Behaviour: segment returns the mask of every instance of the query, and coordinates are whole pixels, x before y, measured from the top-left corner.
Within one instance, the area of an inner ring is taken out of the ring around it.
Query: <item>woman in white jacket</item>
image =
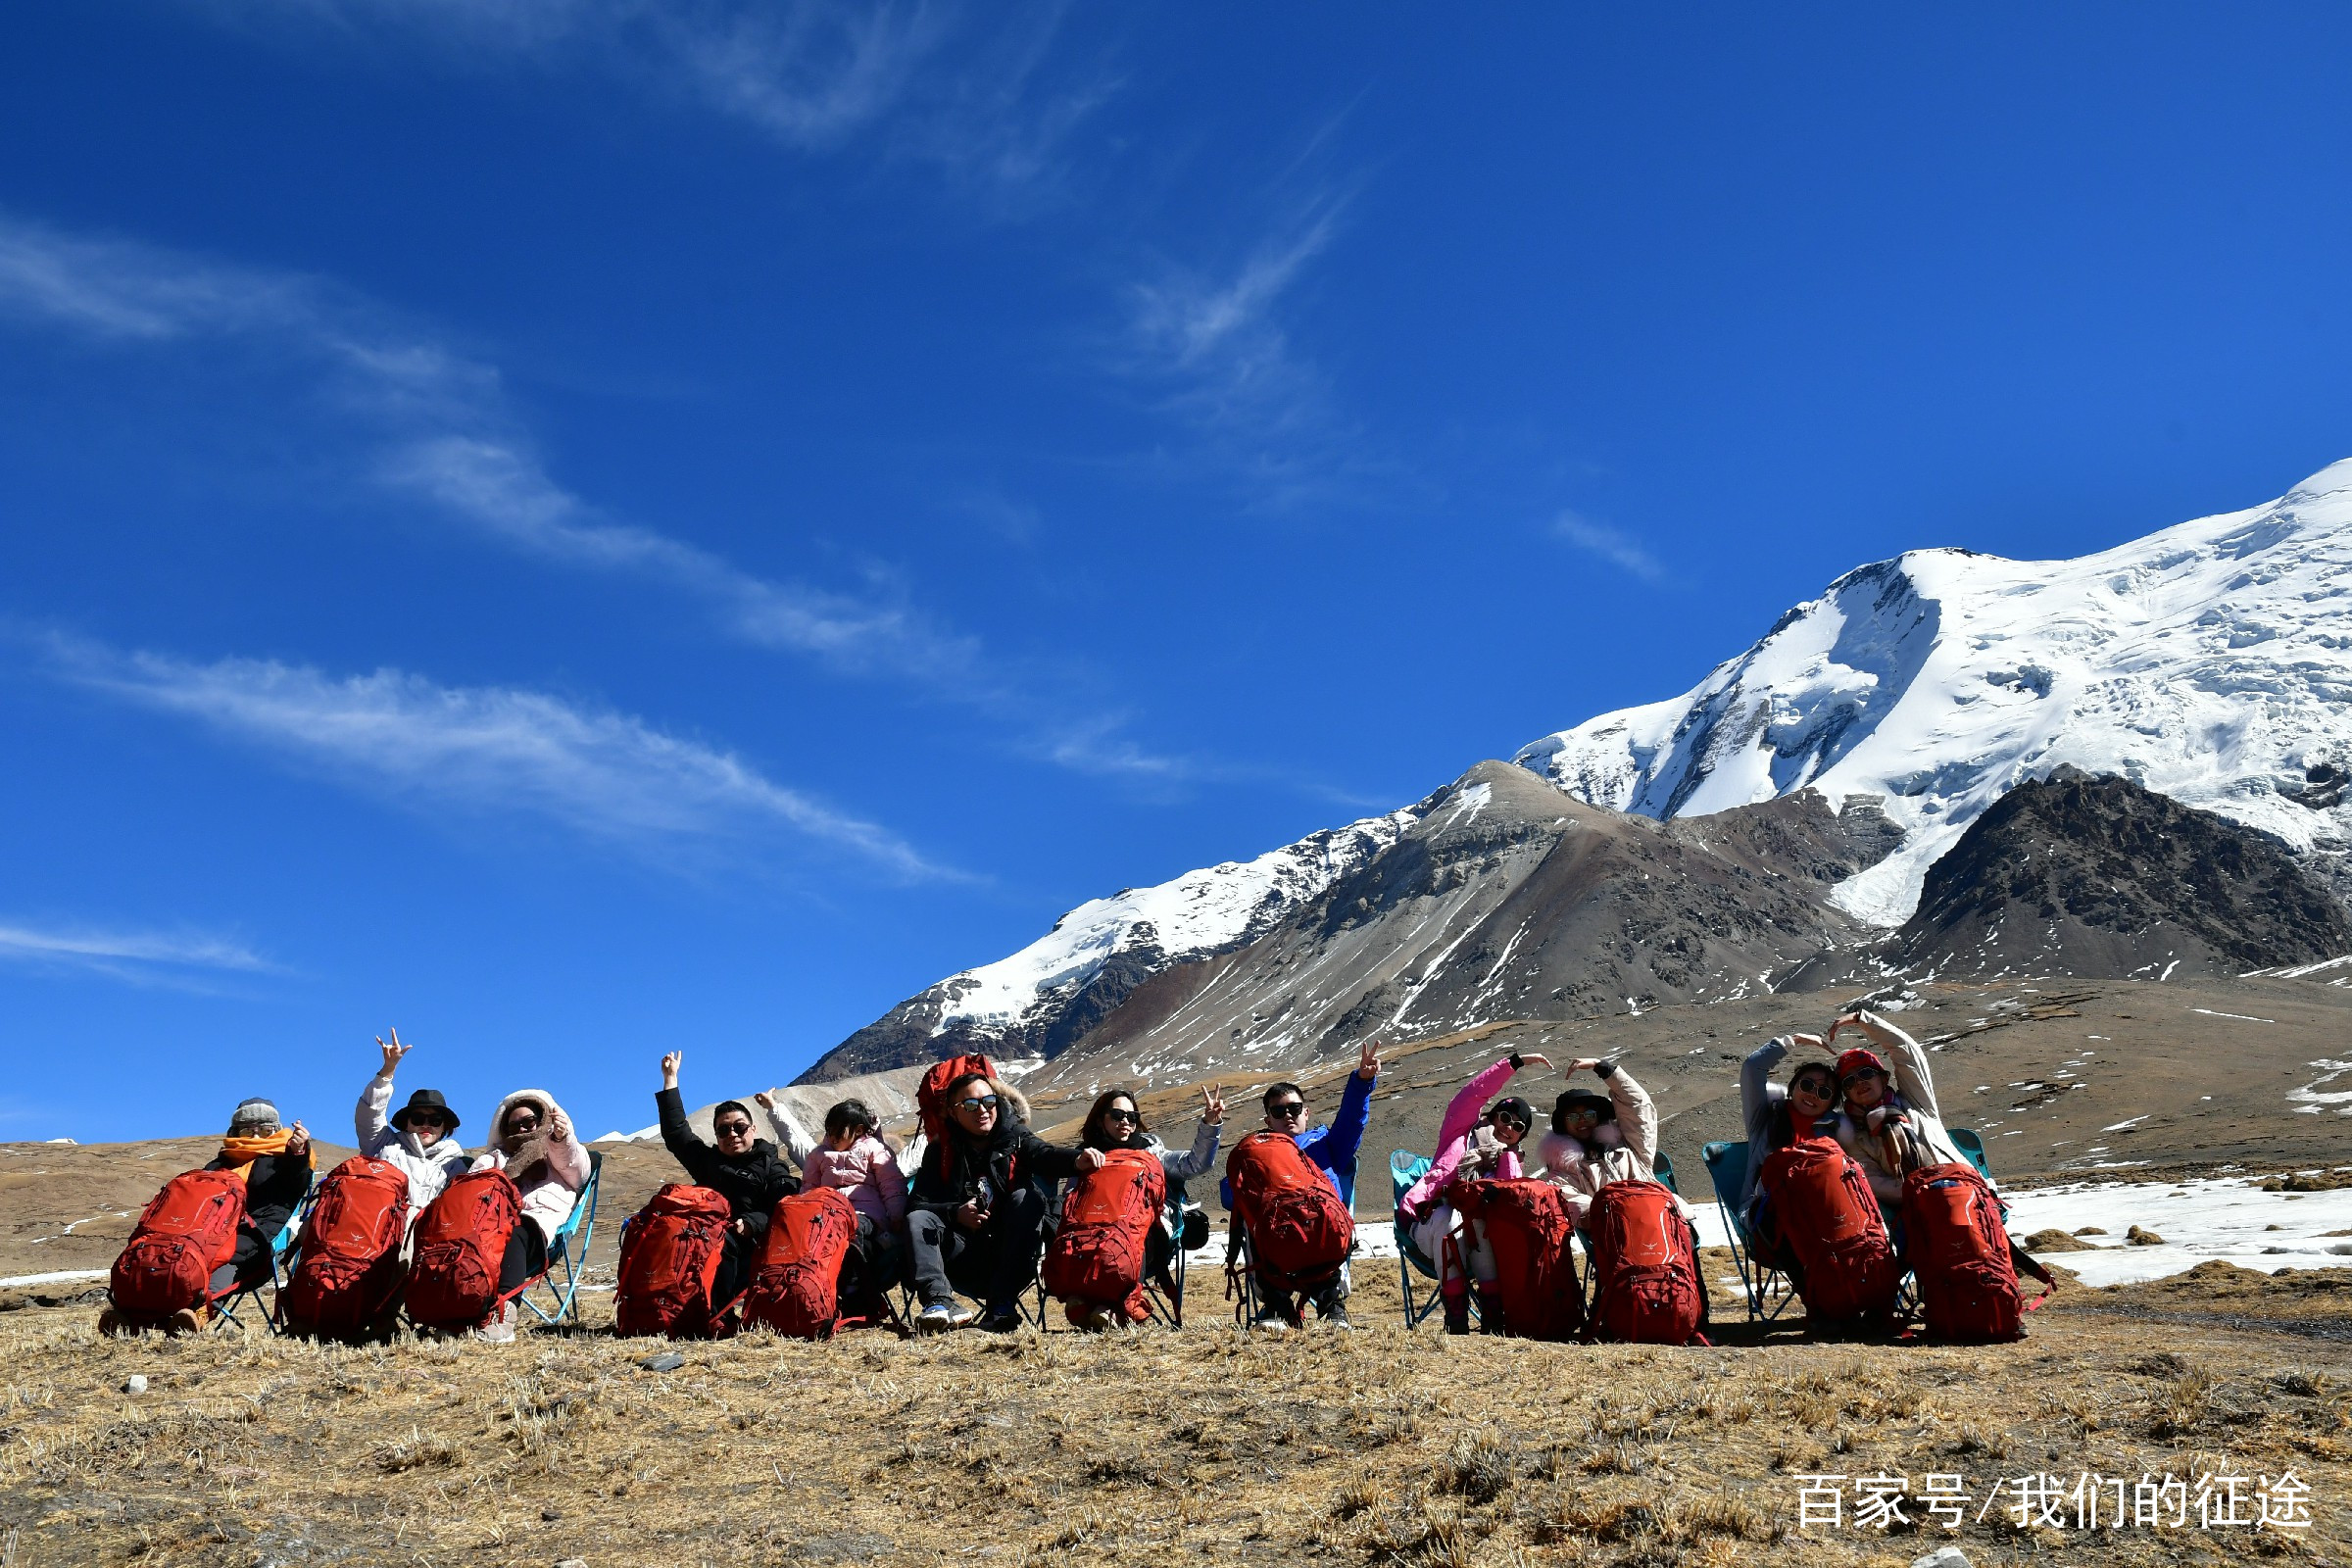
[[[1564,1092],[1555,1102],[1550,1129],[1539,1143],[1540,1176],[1565,1189],[1580,1230],[1599,1190],[1613,1181],[1654,1181],[1658,1122],[1653,1102],[1628,1071],[1618,1064],[1601,1058],[1580,1058],[1565,1070],[1591,1069],[1603,1081],[1607,1095],[1576,1088]],[[1687,1220],[1692,1218],[1689,1205],[1676,1196],[1676,1204]]]
[[[498,1316],[483,1328],[481,1338],[501,1342],[513,1340],[516,1306],[510,1294],[547,1270],[553,1239],[569,1215],[591,1170],[589,1153],[576,1138],[567,1116],[545,1091],[521,1090],[505,1097],[491,1121],[496,1141],[473,1159],[470,1170],[503,1170],[521,1192],[522,1223],[516,1224],[502,1264],[500,1290],[507,1298]]]
[[[469,1158],[455,1135],[461,1122],[436,1090],[417,1090],[403,1108],[386,1115],[394,1095],[394,1076],[397,1065],[414,1048],[400,1042],[395,1028],[388,1044],[378,1036],[382,1066],[364,1088],[354,1115],[359,1153],[399,1167],[408,1180],[411,1227],[449,1182],[468,1168]]]

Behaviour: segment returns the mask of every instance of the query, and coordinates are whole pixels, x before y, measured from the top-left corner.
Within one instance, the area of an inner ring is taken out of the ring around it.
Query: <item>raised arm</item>
[[[1654,1167],[1656,1153],[1658,1122],[1653,1101],[1629,1072],[1617,1063],[1603,1060],[1594,1069],[1604,1082],[1616,1111],[1621,1135],[1643,1166]]]
[[[389,1131],[388,1110],[394,1092],[394,1075],[398,1063],[412,1048],[401,1044],[394,1028],[389,1043],[377,1036],[382,1060],[379,1070],[364,1088],[355,1111],[355,1127],[359,1152],[372,1156]]]
[[[1907,1033],[1872,1011],[1862,1010],[1839,1017],[1831,1027],[1830,1038],[1834,1041],[1839,1029],[1858,1029],[1888,1055],[1893,1086],[1910,1104],[1929,1115],[1941,1119],[1931,1068],[1925,1049]]]
[[[805,1170],[809,1155],[816,1147],[815,1141],[804,1135],[776,1102],[772,1092],[760,1092],[754,1098],[769,1127],[774,1145],[786,1153],[794,1165]]]
[[[1202,1088],[1202,1107],[1190,1150],[1182,1154],[1162,1153],[1163,1171],[1170,1183],[1187,1182],[1214,1169],[1220,1143],[1224,1102],[1220,1087],[1210,1083]]]
[[[1793,1037],[1785,1035],[1772,1039],[1748,1054],[1742,1061],[1740,1076],[1743,1121],[1751,1141],[1760,1136],[1761,1123],[1783,1092],[1770,1078],[1771,1070],[1788,1055]]]

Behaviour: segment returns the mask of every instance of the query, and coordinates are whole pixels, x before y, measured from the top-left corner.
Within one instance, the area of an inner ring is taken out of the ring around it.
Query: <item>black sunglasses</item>
[[[1835,1097],[1838,1086],[1834,1080],[1821,1076],[1808,1076],[1795,1081],[1794,1088],[1813,1095],[1818,1098],[1827,1099]]]
[[[1879,1069],[1865,1067],[1847,1075],[1842,1081],[1843,1085],[1850,1086],[1858,1082],[1870,1079],[1886,1079],[1887,1074]]]
[[[752,1130],[752,1124],[748,1121],[738,1121],[722,1124],[714,1124],[714,1132],[722,1136],[735,1136],[748,1135]]]
[[[406,1119],[411,1126],[419,1125],[439,1127],[449,1125],[449,1119],[445,1114],[434,1112],[412,1112]]]
[[[1303,1116],[1306,1107],[1304,1101],[1292,1101],[1272,1104],[1267,1107],[1267,1114],[1274,1117],[1288,1119]]]
[[[1137,1111],[1115,1108],[1109,1108],[1102,1113],[1102,1119],[1106,1122],[1138,1123],[1141,1119]]]
[[[999,1098],[993,1094],[965,1099],[957,1102],[957,1108],[979,1107],[994,1110],[1000,1103]]]

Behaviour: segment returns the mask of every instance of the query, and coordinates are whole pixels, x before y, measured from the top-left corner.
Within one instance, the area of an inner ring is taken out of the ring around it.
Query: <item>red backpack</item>
[[[789,1196],[779,1201],[770,1218],[757,1270],[743,1300],[744,1322],[761,1324],[780,1335],[808,1340],[829,1339],[840,1316],[839,1283],[844,1260],[857,1236],[858,1214],[842,1191],[827,1187]]]
[[[498,1308],[505,1295],[499,1288],[506,1250],[516,1225],[523,1222],[519,1190],[504,1171],[492,1169],[459,1175],[425,1209],[416,1231],[413,1264],[406,1292],[406,1310],[413,1321],[428,1327],[455,1329],[477,1325]]]
[[[1890,1246],[1877,1201],[1859,1165],[1834,1140],[1806,1136],[1768,1155],[1757,1181],[1772,1202],[1780,1234],[1802,1267],[1800,1291],[1811,1327],[1865,1323],[1882,1326],[1891,1321],[1901,1269]]]
[[[922,1129],[930,1147],[944,1147],[947,1136],[947,1109],[945,1100],[948,1091],[956,1080],[972,1073],[984,1075],[993,1083],[997,1075],[988,1057],[981,1054],[958,1054],[938,1062],[928,1069],[917,1087],[916,1102]]]
[[[1452,1184],[1446,1199],[1464,1219],[1480,1224],[1497,1269],[1493,1294],[1500,1301],[1503,1333],[1522,1338],[1565,1342],[1575,1339],[1582,1323],[1581,1294],[1570,1241],[1574,1231],[1573,1215],[1563,1190],[1546,1180],[1466,1180]]]
[[[1352,1215],[1322,1171],[1288,1135],[1259,1130],[1243,1137],[1229,1154],[1226,1173],[1233,1197],[1233,1211],[1246,1230],[1254,1270],[1277,1289],[1295,1291],[1317,1289],[1335,1279],[1350,1252],[1353,1237]]]
[[[2024,1305],[1995,1194],[1971,1164],[1936,1164],[1913,1172],[1905,1180],[1902,1206],[1906,1259],[1914,1272],[1929,1333],[1953,1343],[1982,1343],[2022,1339]]]
[[[1655,1181],[1611,1181],[1599,1189],[1586,1222],[1592,1250],[1593,1299],[1589,1328],[1593,1339],[1630,1343],[1689,1345],[1697,1334],[1704,1301],[1704,1285],[1696,1264],[1694,1232],[1670,1189]]]
[[[362,1155],[347,1160],[324,1176],[299,1237],[299,1262],[287,1291],[285,1316],[299,1331],[315,1335],[356,1337],[381,1325],[402,1282],[401,1247],[411,1213],[408,1175],[395,1164]]]
[[[197,1170],[172,1177],[147,1205],[110,1274],[110,1295],[116,1310],[125,1316],[159,1323],[180,1310],[201,1307],[211,1299],[210,1278],[217,1269],[232,1260],[248,1193],[245,1177],[235,1170]]]
[[[688,1184],[664,1184],[639,1212],[624,1223],[620,1240],[615,1299],[615,1332],[625,1336],[662,1335],[672,1339],[704,1337],[710,1333],[714,1319],[728,1303],[712,1301],[711,1295],[723,1259],[725,1236],[732,1217],[728,1200],[715,1191]]]
[[[1141,1149],[1106,1150],[1102,1168],[1075,1176],[1064,1199],[1060,1219],[1042,1262],[1041,1281],[1047,1294],[1070,1303],[1086,1302],[1134,1307],[1127,1316],[1138,1317],[1147,1240],[1164,1205],[1166,1190],[1164,1167],[1157,1155]]]

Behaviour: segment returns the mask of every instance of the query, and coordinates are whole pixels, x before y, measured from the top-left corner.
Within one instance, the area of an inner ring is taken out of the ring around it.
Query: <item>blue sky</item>
[[[420,1045],[403,1083],[443,1087],[472,1118],[520,1083],[552,1089],[591,1133],[648,1123],[660,1053],[683,1047],[693,1099],[778,1081],[927,982],[1022,946],[1069,906],[1413,800],[1482,760],[1606,709],[1675,694],[1850,565],[1926,544],[2061,557],[2269,496],[2352,450],[2343,367],[2352,361],[2352,110],[2336,78],[2352,21],[2340,8],[2045,7],[1415,11],[1404,8],[658,6],[619,0],[160,0],[0,13],[0,1137],[131,1137],[211,1129],[252,1092],[336,1131],[388,1024]]]

